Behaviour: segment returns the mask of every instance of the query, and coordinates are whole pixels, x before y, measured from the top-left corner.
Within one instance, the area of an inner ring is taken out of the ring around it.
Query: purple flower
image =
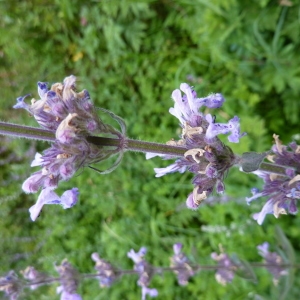
[[[61,293],[61,300],[80,300],[82,299],[80,295],[76,293],[77,288],[79,284],[79,279],[80,279],[78,271],[74,268],[72,266],[65,258],[59,266],[55,266],[56,270],[60,275],[60,278],[61,286],[57,287],[57,293]]]
[[[85,90],[78,93],[75,91],[76,85],[76,77],[72,75],[65,78],[63,83],[54,83],[49,90],[47,83],[38,82],[38,88],[39,100],[32,99],[31,104],[24,103],[28,95],[17,98],[17,103],[13,108],[22,108],[32,114],[41,127],[55,133],[56,141],[47,149],[41,154],[37,153],[31,167],[40,166],[41,170],[34,173],[24,182],[22,188],[27,193],[35,193],[42,189],[42,193],[32,211],[32,219],[36,219],[42,205],[47,204],[62,204],[64,208],[68,208],[76,203],[75,199],[71,200],[71,204],[67,203],[72,197],[67,194],[61,198],[56,195],[53,200],[53,195],[49,191],[56,189],[60,181],[69,180],[79,168],[104,160],[115,154],[123,152],[124,145],[113,147],[101,147],[88,142],[87,138],[92,135],[107,134],[112,135],[122,140],[124,139],[125,130],[125,126],[123,122],[120,118],[105,110],[103,110],[118,121],[122,129],[122,133],[105,123],[99,118],[93,105],[90,100],[89,93]]]
[[[61,293],[61,296],[60,300],[82,300],[82,298],[79,294],[75,293],[69,293],[65,291],[64,292],[61,286],[59,287],[58,287],[56,291],[58,295],[59,294]]]
[[[266,269],[272,274],[273,278],[273,282],[276,286],[277,285],[281,276],[284,276],[288,274],[287,270],[284,269],[281,265],[284,263],[282,257],[280,256],[275,252],[269,252],[269,245],[266,241],[264,243],[258,246],[257,247],[259,254],[260,255],[264,258],[264,262],[267,264]]]
[[[98,276],[97,277],[99,281],[101,287],[107,287],[111,286],[116,279],[117,277],[117,275],[114,269],[111,265],[111,264],[107,262],[99,257],[98,253],[93,253],[91,256],[92,260],[96,263],[95,268],[97,271]]]
[[[149,297],[153,298],[158,296],[158,292],[157,289],[152,288],[154,289],[152,289],[145,286],[142,286],[142,298],[140,299],[145,300],[146,300],[146,296],[149,295]]]
[[[2,291],[4,292],[6,296],[8,296],[10,300],[17,300],[19,295],[22,290],[22,287],[18,279],[17,275],[14,271],[10,271],[8,274],[2,277],[0,277],[0,291]]]
[[[198,98],[196,92],[186,83],[182,83],[179,89],[174,90],[171,97],[174,101],[174,107],[170,108],[169,112],[179,120],[182,131],[179,141],[171,141],[166,144],[173,145],[179,145],[186,148],[185,156],[179,158],[172,164],[164,168],[155,168],[156,177],[160,177],[169,173],[190,171],[196,175],[193,180],[194,188],[192,193],[187,197],[186,204],[189,209],[197,209],[202,202],[212,193],[214,189],[219,193],[223,193],[225,189],[223,181],[225,176],[230,168],[237,162],[237,160],[231,149],[220,141],[217,135],[230,133],[228,138],[230,142],[237,143],[244,134],[240,134],[239,118],[235,117],[226,124],[215,123],[215,119],[210,114],[206,115],[198,110],[203,107],[214,108],[220,108],[225,100],[221,94],[212,94],[204,98]],[[155,156],[159,156],[165,159],[173,159],[175,156],[157,154],[151,153],[147,153],[146,158],[149,159]]]
[[[253,219],[256,220],[259,225],[263,225],[262,224],[264,220],[266,215],[268,214],[272,214],[274,212],[273,210],[273,206],[272,199],[270,199],[270,200],[266,202],[262,209],[260,213],[253,214]]]
[[[282,214],[296,214],[298,210],[297,207],[297,203],[300,198],[300,175],[296,175],[300,170],[300,154],[299,147],[295,142],[291,143],[287,146],[282,145],[277,135],[274,134],[275,144],[272,148],[273,154],[268,156],[268,159],[277,166],[281,166],[285,168],[285,175],[281,175],[265,171],[258,171],[252,172],[264,180],[264,186],[262,190],[252,189],[252,197],[246,198],[248,204],[253,201],[261,197],[267,197],[268,199],[260,212],[253,215],[253,217],[261,226],[267,214],[272,214],[277,218]]]
[[[147,252],[147,249],[144,247],[143,247],[137,252],[135,252],[132,248],[127,254],[127,256],[132,259],[135,264],[137,264],[144,261],[144,257]]]
[[[174,268],[174,273],[177,274],[177,278],[179,285],[183,286],[188,284],[188,282],[189,278],[193,276],[194,272],[192,267],[188,259],[185,255],[185,254],[181,252],[182,248],[182,244],[178,243],[177,243],[173,245],[174,254],[171,258],[171,267]]]
[[[65,191],[60,198],[55,192],[49,188],[44,188],[41,192],[35,205],[32,206],[29,210],[32,221],[35,221],[36,219],[39,215],[42,209],[45,204],[57,204],[61,205],[64,209],[70,208],[76,204],[77,202],[79,193],[77,188],[74,188],[70,190]]]
[[[214,253],[211,254],[211,258],[216,261],[218,262],[218,267],[219,267],[215,275],[215,277],[218,283],[225,286],[227,283],[231,283],[234,277],[234,272],[236,269],[236,267],[228,255],[224,253],[218,254],[214,252]]]
[[[142,289],[142,300],[145,300],[147,294],[151,297],[155,297],[158,295],[158,291],[155,289],[151,289],[147,287],[150,283],[151,278],[153,274],[153,270],[151,266],[145,261],[144,257],[147,251],[146,247],[142,247],[138,252],[135,252],[132,248],[127,254],[127,256],[133,260],[134,264],[134,269],[139,275],[139,279],[137,283]]]
[[[44,281],[47,277],[47,275],[36,270],[34,267],[28,266],[26,269],[20,272],[23,276],[23,277],[31,282],[30,289],[34,290],[40,286],[44,285],[43,284],[43,279]]]
[[[187,167],[188,166],[180,166],[180,164],[178,163],[174,163],[165,168],[154,168],[155,173],[156,173],[155,177],[160,177],[165,175],[169,173],[177,172],[184,173],[186,171]]]
[[[215,123],[213,118],[209,113],[207,116],[206,114],[206,119],[209,124],[209,125],[206,132],[206,137],[209,139],[213,138],[218,135],[221,134],[226,134],[230,132],[232,133],[228,136],[228,140],[233,143],[238,143],[240,138],[245,135],[245,133],[241,134],[240,133],[240,128],[239,119],[236,115],[233,119],[229,120],[228,124]]]

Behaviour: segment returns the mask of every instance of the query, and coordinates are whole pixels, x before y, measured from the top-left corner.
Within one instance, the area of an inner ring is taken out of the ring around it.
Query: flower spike
[[[17,103],[14,108],[23,108],[33,115],[41,127],[55,134],[55,142],[41,154],[37,153],[31,165],[33,167],[40,166],[41,170],[34,173],[24,182],[22,188],[27,193],[35,193],[42,189],[41,193],[35,205],[30,208],[31,219],[35,221],[44,204],[60,204],[65,208],[71,207],[77,202],[78,196],[78,189],[74,188],[66,192],[60,197],[52,191],[57,188],[60,181],[69,180],[79,168],[99,162],[119,153],[119,157],[114,165],[109,169],[102,173],[109,172],[116,168],[121,161],[124,150],[124,143],[126,128],[124,121],[119,117],[109,111],[102,109],[101,110],[108,114],[119,123],[122,132],[120,132],[110,125],[103,122],[98,116],[95,108],[91,102],[89,94],[86,90],[76,93],[76,77],[72,75],[65,78],[63,83],[55,83],[48,90],[48,84],[43,82],[38,82],[38,88],[39,100],[32,99],[31,104],[24,103],[28,95],[17,98]],[[118,139],[119,143],[115,146],[111,147],[100,146],[89,142],[88,137],[102,135],[103,137],[112,136]]]
[[[230,148],[226,146],[219,140],[218,135],[230,133],[228,140],[234,143],[239,142],[239,138],[246,134],[240,134],[239,118],[236,116],[226,124],[215,123],[215,118],[208,114],[206,115],[198,109],[205,106],[209,108],[217,108],[221,107],[225,100],[220,93],[212,94],[204,98],[198,98],[196,93],[187,83],[182,83],[179,89],[174,90],[171,97],[174,101],[174,107],[170,108],[169,112],[179,120],[182,129],[182,133],[178,141],[171,140],[168,144],[178,146],[183,146],[187,149],[183,157],[178,158],[174,163],[164,168],[155,168],[156,177],[161,177],[168,173],[189,171],[195,174],[193,181],[194,189],[192,193],[187,197],[186,204],[189,209],[197,209],[202,202],[212,193],[214,189],[219,193],[223,193],[225,189],[223,181],[226,173],[233,165],[237,163],[237,159]],[[156,156],[160,156],[164,159],[172,159],[172,156],[151,153],[147,153],[146,158],[149,159]]]

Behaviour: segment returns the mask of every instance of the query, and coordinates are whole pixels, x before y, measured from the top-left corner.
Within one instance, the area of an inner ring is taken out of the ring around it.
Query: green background
[[[241,129],[249,134],[231,148],[238,154],[248,151],[265,151],[271,148],[274,131],[286,143],[299,137],[300,47],[300,1],[244,0],[114,1],[82,1],[76,0],[38,1],[0,1],[0,120],[35,126],[35,120],[24,111],[12,109],[16,97],[30,93],[37,98],[36,81],[59,82],[72,73],[78,77],[78,90],[88,89],[95,105],[110,110],[126,120],[128,137],[149,141],[164,142],[179,136],[178,120],[167,112],[172,105],[171,92],[183,82],[192,84],[200,97],[213,92],[222,92],[226,100],[222,109],[212,111],[221,123],[237,115],[241,120]],[[261,183],[255,176],[241,173],[236,168],[230,171],[225,181],[227,202],[202,205],[198,212],[185,209],[185,199],[192,189],[191,174],[171,174],[161,178],[155,178],[153,168],[169,165],[158,158],[147,161],[142,153],[126,153],[120,167],[109,175],[100,175],[87,168],[79,171],[77,176],[59,186],[58,194],[69,188],[78,187],[80,191],[80,201],[74,208],[65,211],[58,206],[46,206],[35,224],[29,218],[28,208],[35,203],[37,196],[22,193],[21,184],[32,172],[30,165],[36,151],[40,152],[47,147],[46,143],[20,139],[10,140],[1,137],[0,196],[0,273],[4,274],[13,268],[17,272],[29,265],[55,275],[53,264],[66,258],[83,273],[93,272],[91,253],[96,252],[119,268],[130,269],[132,264],[125,254],[132,248],[137,251],[142,245],[148,248],[147,261],[156,266],[168,266],[173,244],[179,242],[184,243],[184,251],[193,263],[213,264],[209,253],[219,251],[219,244],[230,254],[235,253],[241,258],[252,262],[261,261],[255,247],[265,241],[270,241],[272,251],[276,249],[278,235],[274,226],[279,225],[290,241],[299,257],[300,216],[283,216],[276,220],[271,214],[260,227],[250,216],[260,210],[264,202],[262,198],[248,207],[244,199],[249,196],[251,187],[261,187]],[[273,286],[271,277],[266,270],[256,269],[257,284],[236,276],[231,285],[224,287],[216,283],[213,272],[203,271],[192,279],[187,287],[179,287],[172,273],[154,276],[150,286],[159,289],[158,299],[281,299],[297,299],[300,292],[300,278],[288,279],[277,287]],[[86,280],[79,286],[79,293],[86,299],[140,299],[140,291],[136,284],[137,276],[125,276],[109,289],[101,289],[96,280]],[[59,299],[53,284],[22,295],[22,299]]]

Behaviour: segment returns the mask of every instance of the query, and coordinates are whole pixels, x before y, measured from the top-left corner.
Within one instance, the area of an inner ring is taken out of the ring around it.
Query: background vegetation
[[[240,117],[242,130],[248,133],[234,149],[238,153],[251,150],[264,151],[271,147],[273,132],[277,133],[285,143],[299,137],[300,47],[300,1],[250,0],[165,0],[157,1],[111,0],[95,1],[63,0],[32,0],[16,1],[0,1],[0,119],[11,122],[37,126],[25,112],[12,109],[16,97],[29,93],[37,97],[36,81],[58,82],[71,73],[79,77],[78,89],[88,89],[96,106],[105,107],[126,120],[129,137],[151,141],[164,142],[178,135],[178,121],[167,112],[172,105],[170,94],[182,81],[191,84],[199,94],[204,96],[211,92],[222,92],[226,99],[224,107],[216,112],[218,120],[227,120],[235,115]],[[147,260],[156,266],[168,265],[174,242],[181,242],[191,261],[211,265],[210,252],[217,251],[220,243],[228,252],[250,261],[261,261],[255,247],[265,241],[276,247],[275,224],[279,225],[292,243],[299,258],[300,216],[284,216],[277,220],[270,215],[260,227],[250,217],[262,208],[262,200],[247,207],[244,197],[250,195],[250,188],[262,184],[252,175],[241,174],[238,170],[232,170],[226,181],[226,195],[231,201],[219,204],[203,205],[197,212],[189,211],[184,206],[185,198],[192,189],[190,174],[175,174],[155,179],[153,168],[167,165],[159,159],[146,161],[143,154],[127,153],[120,167],[111,174],[102,176],[87,168],[57,189],[59,193],[68,188],[78,187],[80,191],[80,202],[68,211],[55,206],[47,206],[35,224],[29,220],[28,208],[36,201],[37,195],[26,195],[20,191],[22,182],[32,171],[29,166],[35,152],[45,149],[47,144],[22,140],[8,140],[1,137],[0,206],[0,273],[4,274],[11,269],[18,271],[30,265],[54,274],[53,264],[66,257],[84,273],[93,272],[93,264],[89,256],[96,251],[104,258],[113,262],[119,267],[130,269],[132,264],[125,254],[132,248],[138,250],[142,245],[148,248]],[[153,278],[151,287],[159,289],[159,299],[277,299],[290,287],[288,299],[297,299],[300,292],[300,280],[296,275],[294,281],[274,287],[270,276],[266,270],[257,270],[258,284],[236,277],[231,285],[224,287],[216,283],[212,272],[202,272],[193,278],[187,288],[179,287],[172,273]],[[136,284],[137,277],[125,277],[109,289],[99,289],[97,281],[85,281],[78,290],[85,299],[140,299],[140,292]],[[52,285],[24,295],[23,299],[59,299]]]

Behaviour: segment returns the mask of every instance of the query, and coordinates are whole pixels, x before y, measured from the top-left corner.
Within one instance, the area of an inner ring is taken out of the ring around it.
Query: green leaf
[[[251,152],[246,152],[242,154],[242,157],[240,163],[241,166],[243,171],[247,173],[255,171],[259,169],[260,165],[266,156],[267,156],[268,152],[261,153]]]

